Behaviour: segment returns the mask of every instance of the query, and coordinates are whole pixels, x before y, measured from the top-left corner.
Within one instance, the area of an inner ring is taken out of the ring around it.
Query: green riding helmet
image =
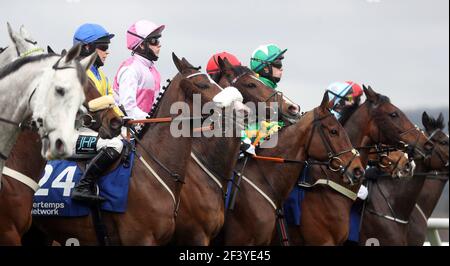
[[[269,65],[278,59],[284,59],[283,55],[287,50],[288,49],[281,50],[277,45],[273,44],[269,44],[265,45],[261,45],[253,52],[252,57],[250,61],[250,65],[251,69],[257,73],[259,73],[265,66]]]

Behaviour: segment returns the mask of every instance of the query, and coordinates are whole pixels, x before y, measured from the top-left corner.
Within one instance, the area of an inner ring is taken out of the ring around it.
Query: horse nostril
[[[55,142],[55,146],[56,150],[59,155],[63,155],[65,152],[64,142],[60,139],[58,138]]]
[[[354,177],[359,178],[363,177],[364,173],[364,170],[363,169],[358,167],[359,168],[355,168],[353,171],[353,173]]]

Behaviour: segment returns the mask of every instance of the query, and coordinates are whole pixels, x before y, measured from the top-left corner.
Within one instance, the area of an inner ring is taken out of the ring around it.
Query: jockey
[[[361,97],[363,93],[360,85],[352,81],[347,81],[343,82],[335,82],[329,85],[327,89],[328,94],[330,101],[329,108],[330,106],[331,112],[337,117],[335,118],[340,119],[344,110],[351,108],[358,107],[361,101]]]
[[[241,63],[237,57],[227,52],[222,52],[212,55],[207,64],[206,70],[210,77],[217,83],[219,82],[221,77],[221,72],[220,74],[219,70],[218,58],[224,59],[226,58],[232,66],[239,66],[243,65]]]
[[[278,84],[281,79],[283,73],[282,62],[284,58],[284,54],[288,49],[281,50],[277,45],[274,44],[260,45],[253,53],[250,61],[250,65],[251,69],[259,75],[259,79],[266,85],[271,88],[276,89]]]
[[[121,139],[117,137],[110,139],[104,139],[99,137],[97,132],[87,128],[79,128],[76,146],[71,157],[74,159],[81,159],[92,158],[86,168],[80,181],[74,188],[71,195],[71,199],[82,201],[103,201],[105,198],[98,196],[95,190],[95,182],[108,167],[119,158],[123,148],[123,143]],[[108,50],[110,41],[115,35],[109,33],[101,26],[97,24],[83,24],[77,30],[74,35],[73,40],[74,45],[81,43],[82,45],[81,57],[85,57],[95,52],[99,55],[91,68],[87,72],[88,77],[103,97],[96,99],[96,106],[92,106],[90,101],[89,108],[99,109],[102,105],[107,106],[114,105],[113,91],[105,74],[100,68],[104,65],[106,59],[109,54]],[[124,116],[118,107],[114,106],[114,109],[119,116]]]
[[[361,101],[361,96],[363,95],[363,91],[360,85],[352,81],[346,81],[344,82],[335,82],[329,85],[327,89],[328,94],[330,99],[329,104],[331,111],[335,116],[338,120],[342,117],[342,113],[346,110],[356,108],[360,105]],[[366,186],[362,185],[361,186],[358,192],[358,198],[365,200],[368,195],[368,191]]]
[[[158,59],[161,47],[160,40],[161,34],[166,25],[161,25],[145,20],[140,20],[131,25],[127,31],[127,48],[132,51],[132,56],[123,62],[120,66],[114,79],[113,89],[118,95],[118,102],[123,105],[127,116],[134,119],[145,119],[150,111],[156,98],[160,91],[160,85],[161,79],[160,74],[156,68],[155,63]]]
[[[283,71],[282,61],[284,58],[284,54],[288,49],[281,50],[276,44],[265,44],[267,45],[262,45],[253,51],[250,61],[250,68],[259,75],[258,78],[267,86],[275,90],[282,77]],[[284,122],[275,121],[269,122],[263,121],[260,123],[251,124],[242,132],[241,141],[242,141],[241,150],[254,155],[255,153],[255,139],[259,137],[262,140],[257,143],[262,143],[265,137],[269,136],[261,136],[261,132],[269,132],[274,133],[284,126]]]

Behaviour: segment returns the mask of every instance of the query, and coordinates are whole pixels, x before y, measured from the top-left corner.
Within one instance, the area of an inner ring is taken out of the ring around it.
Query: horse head
[[[263,103],[266,104],[270,102],[276,102],[278,106],[277,110],[268,110],[275,114],[279,113],[285,122],[294,123],[300,118],[300,107],[291,101],[279,91],[273,89],[267,86],[258,78],[256,73],[244,66],[234,66],[229,62],[227,58],[218,57],[219,73],[218,81],[221,86],[235,86],[242,93],[245,102]]]
[[[428,140],[424,133],[417,126],[413,124],[399,108],[392,104],[389,98],[376,92],[370,87],[363,86],[364,92],[367,98],[366,102],[362,106],[366,109],[368,117],[366,117],[368,134],[373,143],[381,143],[393,145],[397,145],[403,147],[407,147],[410,158],[412,160],[416,154],[424,158],[429,157],[435,146],[430,142]]]
[[[449,137],[444,131],[445,126],[443,114],[441,112],[437,119],[429,116],[425,111],[422,116],[422,123],[428,136],[428,141],[432,143],[433,147],[431,154],[427,159],[426,163],[431,169],[448,170],[449,164]]]
[[[83,88],[86,84],[87,80],[86,72],[90,67],[96,58],[96,53],[80,61],[77,59],[81,50],[81,46],[77,45],[70,49],[70,50],[65,56],[50,56],[49,58],[55,60],[52,67],[45,69],[42,75],[38,80],[35,88],[31,94],[29,100],[30,106],[33,113],[32,119],[36,122],[43,142],[42,149],[42,155],[49,159],[65,157],[70,155],[75,133],[74,121],[79,110],[85,99]]]
[[[305,129],[309,132],[305,137],[305,151],[309,159],[313,164],[318,162],[320,165],[324,161],[328,169],[334,172],[340,173],[344,179],[345,183],[358,184],[361,179],[364,175],[364,168],[360,160],[358,151],[354,149],[349,139],[345,130],[328,108],[328,93],[325,92],[321,105],[310,112],[307,112],[301,119],[307,120],[306,122],[298,121],[306,125]]]
[[[213,101],[216,106],[220,108],[229,107],[233,105],[238,107],[239,109],[243,108],[242,103],[243,98],[240,92],[234,87],[230,86],[224,89],[212,80],[207,74],[200,72],[198,67],[195,67],[184,58],[180,59],[173,53],[172,55],[173,61],[181,76],[180,87],[186,90],[187,95],[200,94],[202,98],[202,101],[207,102]]]

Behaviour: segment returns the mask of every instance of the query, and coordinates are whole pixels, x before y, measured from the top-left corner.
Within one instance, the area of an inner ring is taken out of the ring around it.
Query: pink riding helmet
[[[127,47],[129,50],[133,50],[141,44],[144,40],[146,38],[151,34],[156,36],[161,34],[165,27],[165,25],[158,25],[150,21],[146,20],[140,20],[135,23],[131,25],[127,31]]]

